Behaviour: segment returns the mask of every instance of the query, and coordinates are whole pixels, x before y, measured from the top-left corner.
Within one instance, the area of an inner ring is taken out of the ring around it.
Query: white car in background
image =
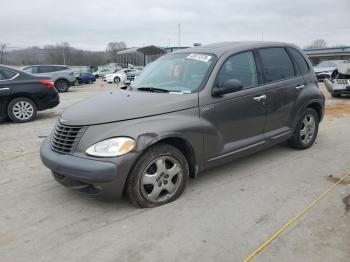
[[[103,77],[106,75],[114,72],[114,69],[106,68],[102,68],[104,69],[101,69],[93,73],[96,78]]]
[[[106,75],[105,77],[107,82],[109,83],[113,83],[113,82],[117,84],[122,83],[124,83],[127,79],[127,73],[134,71],[136,70],[134,69],[121,69],[114,73]]]

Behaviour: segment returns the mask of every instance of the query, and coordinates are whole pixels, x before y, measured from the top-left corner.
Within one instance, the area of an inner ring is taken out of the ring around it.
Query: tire
[[[19,123],[23,123],[32,121],[36,118],[37,114],[37,107],[33,100],[24,97],[20,97],[12,100],[9,104],[7,108],[7,113],[9,118],[14,122]]]
[[[132,204],[138,207],[147,208],[158,206],[174,201],[181,195],[185,188],[189,177],[189,170],[188,163],[184,155],[177,149],[172,146],[165,144],[159,144],[150,148],[139,158],[129,175],[126,184],[126,192],[129,199]]]
[[[314,109],[310,108],[307,108],[301,115],[298,120],[293,136],[288,140],[289,145],[294,148],[299,149],[306,149],[312,146],[317,136],[318,132],[319,121],[319,117],[317,113]]]
[[[341,94],[337,93],[331,93],[331,96],[335,98],[337,98],[341,97]]]
[[[114,83],[119,84],[120,82],[120,78],[119,77],[115,77],[114,79]]]
[[[61,79],[59,81],[58,79],[55,83],[55,88],[56,88],[58,92],[67,92],[69,88],[69,82],[67,80]]]

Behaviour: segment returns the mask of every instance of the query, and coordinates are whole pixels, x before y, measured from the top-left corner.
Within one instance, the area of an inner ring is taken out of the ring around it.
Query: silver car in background
[[[70,86],[75,85],[76,80],[76,76],[75,76],[73,71],[68,67],[64,65],[30,65],[32,66],[27,66],[22,68],[23,71],[36,75],[47,76],[51,78],[54,82],[56,88],[58,92],[66,92],[68,91]]]

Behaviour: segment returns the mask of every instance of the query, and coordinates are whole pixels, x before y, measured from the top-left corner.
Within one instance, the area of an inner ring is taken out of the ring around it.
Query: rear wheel
[[[291,146],[298,149],[304,149],[308,148],[312,146],[317,136],[318,131],[319,119],[317,112],[313,109],[311,108],[307,108],[303,114],[300,117],[297,124],[295,131],[293,135],[288,141],[290,146]]]
[[[31,121],[35,119],[37,114],[37,108],[34,102],[30,99],[23,97],[18,97],[20,98],[16,98],[9,103],[7,110],[8,115],[13,122],[15,122],[22,123]]]
[[[168,203],[178,198],[184,190],[188,180],[189,172],[188,162],[183,154],[175,148],[166,144],[159,144],[146,151],[139,159],[129,175],[126,186],[126,190],[129,200],[135,205],[141,207],[153,207]]]
[[[67,92],[69,88],[69,82],[67,80],[61,79],[59,81],[58,79],[55,83],[55,86],[58,92]]]

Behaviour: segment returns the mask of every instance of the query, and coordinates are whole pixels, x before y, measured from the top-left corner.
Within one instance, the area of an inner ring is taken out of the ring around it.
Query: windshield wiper
[[[159,88],[149,87],[141,87],[137,88],[137,90],[142,91],[154,92],[163,93],[169,93],[169,90]]]

